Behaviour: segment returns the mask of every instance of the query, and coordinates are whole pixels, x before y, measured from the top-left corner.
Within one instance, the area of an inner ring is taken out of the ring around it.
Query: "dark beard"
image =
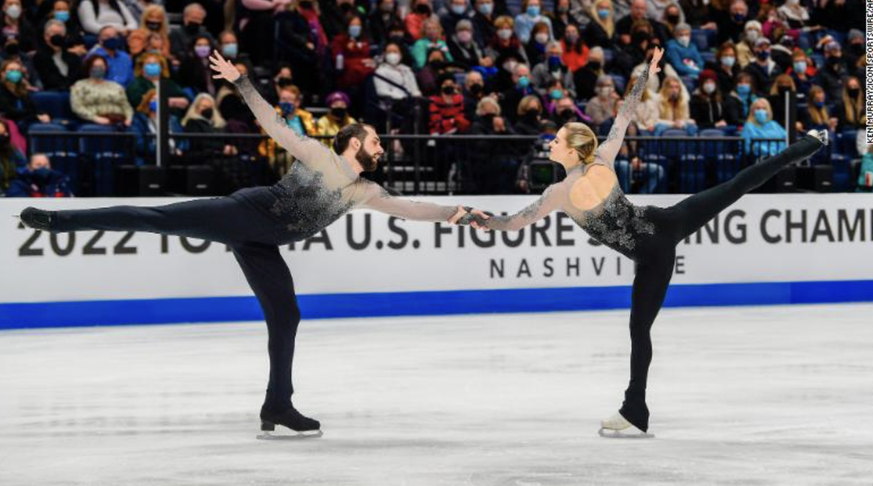
[[[376,170],[378,162],[373,155],[369,153],[362,147],[356,154],[355,157],[365,172],[372,172]]]

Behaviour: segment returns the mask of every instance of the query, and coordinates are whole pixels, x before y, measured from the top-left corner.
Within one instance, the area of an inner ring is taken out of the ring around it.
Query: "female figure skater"
[[[29,207],[22,211],[20,219],[28,227],[51,232],[66,232],[84,230],[140,231],[202,239],[229,245],[264,312],[269,338],[270,375],[264,403],[260,412],[262,431],[272,431],[278,424],[299,432],[318,431],[314,436],[320,436],[320,423],[299,413],[292,405],[292,366],[296,333],[300,315],[291,274],[279,251],[279,246],[302,240],[319,232],[353,208],[362,207],[413,220],[464,224],[470,220],[465,209],[410,201],[392,197],[380,186],[359,176],[362,171],[374,171],[384,151],[372,126],[357,124],[346,126],[336,135],[333,152],[319,141],[298,135],[257,92],[252,83],[216,51],[211,59],[214,78],[227,80],[234,83],[266,132],[297,159],[288,174],[272,187],[245,188],[227,197],[187,201],[156,207],[119,206],[88,210],[44,211]]]
[[[568,123],[561,128],[550,145],[550,159],[564,166],[568,175],[564,180],[549,187],[538,200],[516,214],[509,216],[490,216],[475,210],[464,219],[473,219],[473,227],[507,231],[516,231],[541,219],[557,209],[564,211],[593,238],[636,262],[636,275],[633,283],[630,328],[632,346],[630,380],[622,407],[616,414],[602,422],[601,435],[613,437],[647,437],[649,414],[645,399],[647,375],[652,355],[651,327],[662,305],[673,272],[676,245],[745,194],[758,187],[788,164],[808,158],[827,143],[827,132],[813,132],[781,153],[747,168],[725,183],[689,197],[669,208],[633,206],[625,197],[619,185],[613,164],[649,75],[657,73],[663,49],[656,48],[651,62],[638,78],[628,98],[620,110],[605,142],[598,147],[597,138],[590,128],[580,123]]]

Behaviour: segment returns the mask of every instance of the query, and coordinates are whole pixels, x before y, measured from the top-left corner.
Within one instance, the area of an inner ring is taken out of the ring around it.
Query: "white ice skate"
[[[620,413],[616,412],[614,415],[601,421],[601,427],[599,431],[599,436],[607,438],[654,438],[653,434],[642,431],[626,420]]]
[[[828,130],[817,130],[813,129],[808,131],[808,135],[811,135],[819,139],[825,146],[829,144],[828,134]]]

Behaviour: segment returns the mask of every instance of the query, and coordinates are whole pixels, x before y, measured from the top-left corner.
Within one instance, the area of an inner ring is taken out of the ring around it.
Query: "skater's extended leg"
[[[782,152],[757,163],[741,171],[732,179],[712,188],[688,197],[671,208],[679,221],[678,228],[677,241],[683,239],[692,234],[722,211],[735,202],[742,196],[759,187],[776,174],[784,167],[792,163],[808,158],[825,145],[820,140],[810,134]]]
[[[275,225],[258,211],[232,197],[193,200],[152,207],[142,207],[125,205],[93,209],[50,211],[42,211],[29,208],[22,212],[21,219],[30,226],[55,232],[65,232],[87,230],[128,231],[149,232],[210,240],[233,245],[249,241],[260,241],[269,237]],[[39,212],[49,221],[43,226],[29,224]]]
[[[644,432],[648,429],[649,412],[645,401],[648,371],[652,356],[651,328],[663,303],[673,273],[675,254],[674,250],[664,254],[659,258],[638,264],[632,291],[632,302],[630,320],[631,350],[630,369],[630,382],[625,394],[625,400],[619,412],[625,419]]]
[[[291,405],[291,397],[293,393],[292,376],[292,368],[297,328],[300,321],[300,312],[297,302],[292,276],[276,245],[249,244],[233,248],[233,252],[248,282],[258,299],[264,314],[268,330],[268,349],[270,361],[270,373],[266,397],[261,413],[262,420],[287,426],[296,430],[317,430],[320,425],[317,421],[298,415]]]

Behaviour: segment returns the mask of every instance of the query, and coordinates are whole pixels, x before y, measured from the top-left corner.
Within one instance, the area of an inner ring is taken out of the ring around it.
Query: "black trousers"
[[[282,239],[282,224],[268,212],[275,199],[266,188],[250,188],[239,191],[228,197],[188,201],[153,207],[117,206],[97,209],[58,211],[53,229],[60,231],[94,230],[147,232],[204,239],[229,245],[263,310],[268,330],[268,347],[270,362],[269,382],[264,407],[279,411],[288,407],[293,393],[292,368],[297,328],[300,321],[300,312],[295,293],[293,278],[279,251],[279,246],[288,242]]]
[[[632,301],[630,319],[631,348],[630,381],[620,413],[632,424],[644,431],[648,429],[649,412],[645,400],[648,371],[652,357],[651,327],[663,303],[673,273],[677,245],[684,239],[693,234],[709,221],[744,195],[763,184],[787,165],[808,158],[824,145],[813,136],[808,136],[779,153],[745,169],[737,174],[733,179],[689,197],[669,208],[648,208],[645,217],[655,224],[654,235],[643,235],[637,243],[638,248],[636,273],[632,289]]]

